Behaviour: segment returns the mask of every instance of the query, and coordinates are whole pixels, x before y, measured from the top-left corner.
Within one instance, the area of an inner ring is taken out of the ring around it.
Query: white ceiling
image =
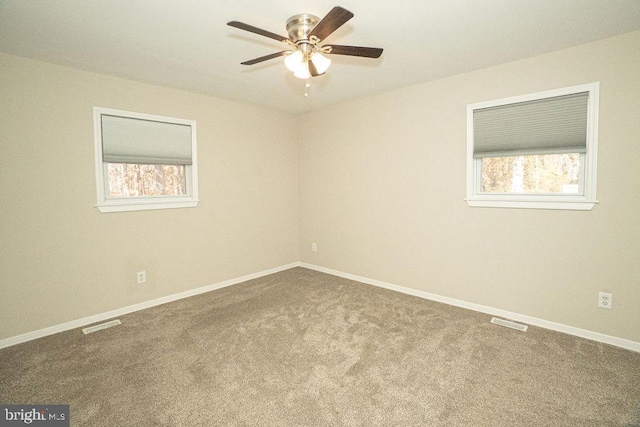
[[[640,0],[399,0],[395,1],[349,0],[266,1],[240,0],[0,0],[0,51],[17,55],[210,95],[294,113],[309,111],[315,108],[532,56],[640,29]],[[240,62],[285,49],[285,44],[227,26],[229,20],[238,20],[284,36],[286,19],[301,12],[323,17],[336,3],[352,12],[356,16],[326,39],[327,43],[378,47],[385,48],[380,60],[332,55],[333,63],[327,74],[310,80],[309,98],[304,98],[304,83],[287,72],[280,58],[252,66],[242,66]]]

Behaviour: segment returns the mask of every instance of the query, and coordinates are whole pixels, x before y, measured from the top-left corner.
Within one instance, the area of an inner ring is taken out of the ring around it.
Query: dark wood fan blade
[[[379,58],[383,52],[382,48],[363,47],[357,46],[335,45],[325,45],[321,48],[331,47],[330,55],[331,54],[354,56],[373,58]]]
[[[312,61],[308,61],[308,65],[310,74],[312,77],[316,77],[324,74],[326,73],[320,73],[318,72],[316,67],[313,63]]]
[[[340,27],[353,17],[353,13],[339,6],[336,6],[315,26],[309,34],[309,38],[315,35],[318,39],[323,40]]]
[[[290,51],[283,51],[275,53],[268,55],[267,55],[250,60],[240,63],[243,65],[252,65],[265,61],[285,55],[285,54]]]
[[[240,29],[270,38],[283,42],[290,39],[286,37],[264,30],[251,25],[247,24],[237,21],[231,21],[226,24],[228,25]]]

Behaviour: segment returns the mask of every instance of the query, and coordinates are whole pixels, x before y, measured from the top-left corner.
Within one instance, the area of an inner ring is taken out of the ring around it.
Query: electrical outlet
[[[612,295],[611,293],[599,292],[598,297],[598,307],[608,309],[612,309]]]
[[[314,252],[318,251],[317,250],[317,245],[316,243],[312,243],[311,246],[311,250]]]
[[[138,271],[137,274],[137,282],[138,284],[142,284],[146,283],[147,280],[146,275],[146,271]]]

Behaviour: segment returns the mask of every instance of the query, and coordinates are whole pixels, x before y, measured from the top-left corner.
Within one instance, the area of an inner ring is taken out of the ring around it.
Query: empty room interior
[[[0,0],[0,389],[0,425],[13,425],[45,412],[75,426],[348,425],[503,426],[640,426],[640,196],[640,30],[640,1],[553,0],[413,1],[379,4],[362,0],[301,2]]]

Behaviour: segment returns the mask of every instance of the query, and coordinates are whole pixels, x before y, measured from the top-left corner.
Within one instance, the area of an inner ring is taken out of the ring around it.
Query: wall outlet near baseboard
[[[147,280],[146,275],[146,271],[138,271],[137,274],[137,282],[138,284],[142,284],[146,283]]]
[[[311,249],[313,252],[317,252],[317,245],[316,243],[312,243],[311,245]]]
[[[608,309],[612,309],[612,295],[611,293],[599,292],[598,297],[598,307]]]

